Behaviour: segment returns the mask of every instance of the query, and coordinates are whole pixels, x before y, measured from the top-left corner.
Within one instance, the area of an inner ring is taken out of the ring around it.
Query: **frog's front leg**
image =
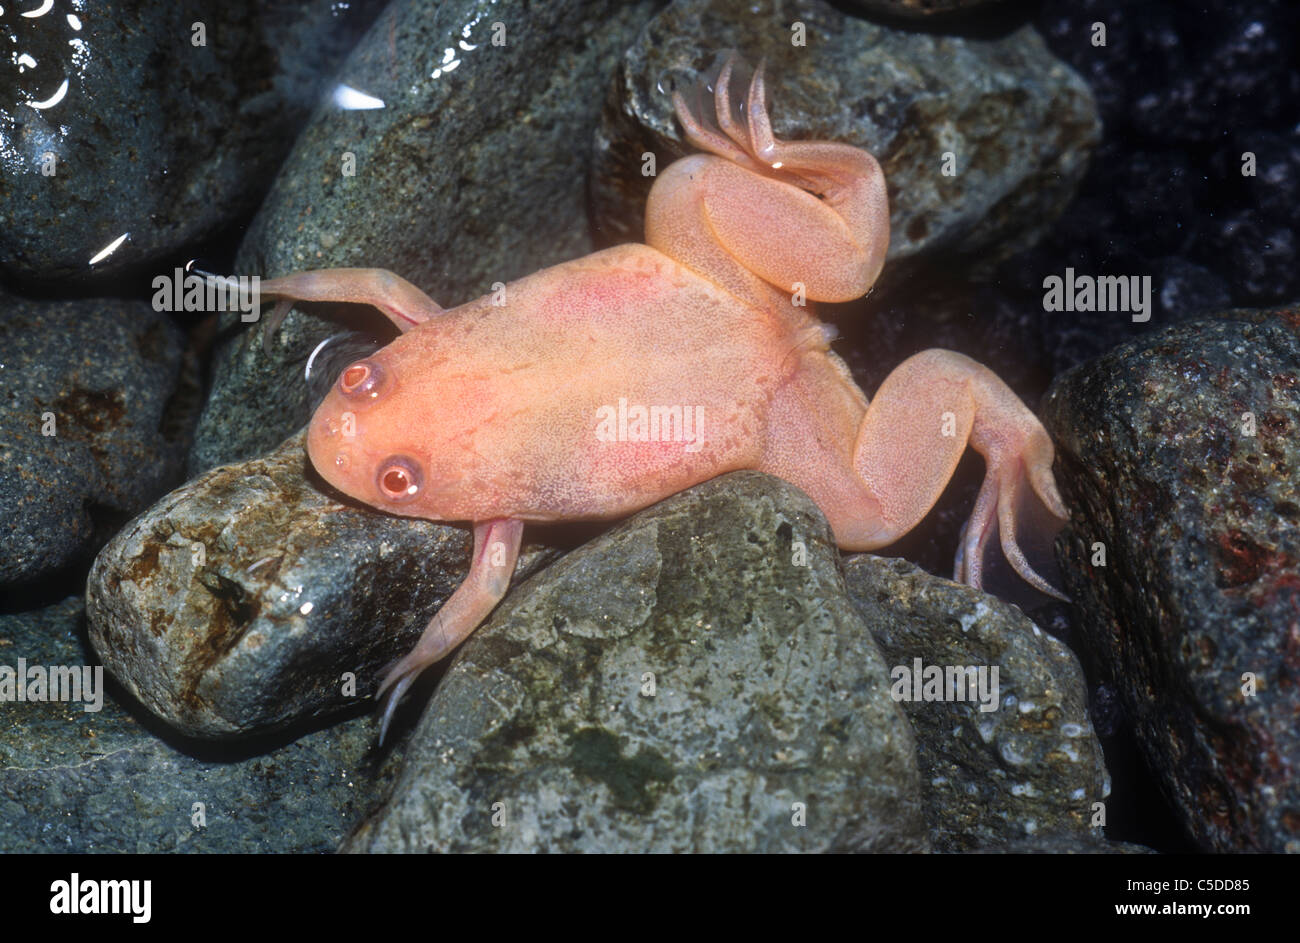
[[[261,295],[280,300],[264,324],[264,348],[269,353],[270,340],[295,301],[356,303],[374,306],[403,332],[418,324],[443,313],[444,309],[413,284],[388,270],[371,268],[337,268],[299,272],[260,283],[259,288]]]
[[[387,690],[388,697],[383,715],[380,738],[382,743],[395,709],[405,692],[424,669],[441,659],[466,638],[484,621],[505,594],[514,571],[521,544],[524,522],[519,520],[499,519],[474,524],[474,544],[470,570],[465,579],[433,617],[415,647],[392,667],[378,688],[376,698],[382,698]]]
[[[981,588],[986,548],[996,524],[1003,554],[1024,580],[1042,592],[1059,599],[1066,599],[1036,572],[1021,545],[1040,545],[1050,555],[1050,541],[1069,518],[1052,476],[1053,444],[1037,418],[994,373],[966,356],[934,348],[911,357],[890,373],[869,405],[858,432],[854,453],[854,469],[878,503],[868,542],[873,546],[886,546],[912,529],[929,511],[948,482],[968,442],[986,458],[986,476],[958,551],[954,579]],[[840,507],[838,511],[851,518],[854,510]]]

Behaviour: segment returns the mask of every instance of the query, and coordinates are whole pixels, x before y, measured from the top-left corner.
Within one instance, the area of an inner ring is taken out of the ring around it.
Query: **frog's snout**
[[[330,396],[318,410],[308,429],[307,442],[307,452],[312,465],[333,486],[351,495],[355,490],[350,484],[356,462],[357,417],[352,411],[335,409],[335,396]]]
[[[354,362],[345,368],[317,411],[309,427],[307,442],[308,455],[314,467],[333,486],[356,497],[362,489],[358,477],[364,470],[361,466],[366,464],[361,450],[358,414],[388,391],[390,384],[387,370],[372,359],[363,359]]]

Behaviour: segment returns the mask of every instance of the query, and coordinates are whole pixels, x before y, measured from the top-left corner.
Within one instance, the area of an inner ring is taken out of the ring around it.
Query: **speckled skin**
[[[994,374],[962,355],[933,349],[912,357],[889,375],[871,404],[856,386],[807,302],[851,300],[869,291],[883,264],[890,232],[884,176],[869,153],[835,142],[776,142],[767,119],[761,66],[742,102],[732,96],[733,57],[713,82],[711,108],[675,95],[677,114],[690,140],[709,153],[678,160],[659,175],[647,203],[647,245],[623,245],[544,270],[449,312],[388,271],[336,269],[292,275],[263,284],[263,294],[286,299],[355,301],[375,305],[405,332],[394,343],[346,370],[311,422],[307,447],[314,466],[336,488],[378,508],[413,517],[475,521],[475,553],[469,577],[434,618],[418,646],[394,668],[380,689],[393,689],[386,717],[413,677],[477,628],[508,587],[525,521],[617,518],[727,471],[756,468],[799,486],[823,509],[841,548],[864,551],[889,544],[916,525],[938,499],[968,442],[987,458],[988,474],[958,556],[956,577],[979,587],[987,541],[997,528],[1005,556],[1028,582],[1055,595],[1025,559],[1016,542],[1020,499],[1038,499],[1059,523],[1066,515],[1051,474],[1053,446],[1038,421]],[[679,409],[692,421],[641,442],[631,409]]]

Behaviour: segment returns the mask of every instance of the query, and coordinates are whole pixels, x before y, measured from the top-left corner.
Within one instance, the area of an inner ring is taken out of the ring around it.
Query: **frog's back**
[[[506,286],[503,295],[483,297],[413,329],[380,353],[400,380],[406,440],[394,445],[422,451],[447,498],[438,509],[449,519],[614,517],[726,471],[755,466],[761,456],[767,401],[799,359],[780,355],[791,343],[780,322],[746,306],[649,247],[630,244],[557,266]]]

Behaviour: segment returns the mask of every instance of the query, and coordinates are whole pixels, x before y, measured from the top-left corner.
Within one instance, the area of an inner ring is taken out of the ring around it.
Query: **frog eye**
[[[418,494],[422,484],[422,477],[417,463],[403,456],[392,456],[381,464],[376,480],[378,489],[383,496],[394,502],[404,502],[414,499]]]
[[[338,383],[340,392],[350,396],[357,397],[367,396],[372,397],[377,396],[382,374],[377,365],[366,361],[358,361],[348,366],[341,375]]]

